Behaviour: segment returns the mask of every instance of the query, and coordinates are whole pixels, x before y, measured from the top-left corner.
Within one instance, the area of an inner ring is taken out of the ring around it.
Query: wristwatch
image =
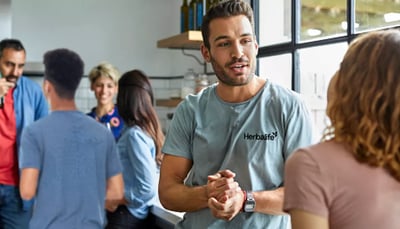
[[[254,212],[254,211],[256,204],[254,197],[253,198],[253,193],[250,191],[245,191],[245,196],[246,194],[245,198],[246,198],[244,202],[243,209],[244,212]]]

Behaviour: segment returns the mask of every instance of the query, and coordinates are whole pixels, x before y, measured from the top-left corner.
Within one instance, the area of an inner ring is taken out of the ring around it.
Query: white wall
[[[0,0],[0,38],[5,37],[10,37],[11,35],[11,0]]]
[[[179,24],[179,11],[181,0],[51,0],[11,0],[12,16],[12,36],[21,40],[27,49],[27,62],[41,62],[44,52],[51,49],[63,47],[72,49],[79,53],[86,63],[85,70],[86,75],[92,67],[102,60],[107,60],[117,66],[121,72],[135,68],[139,68],[151,76],[171,76],[182,75],[190,66],[199,72],[204,69],[192,58],[182,55],[181,50],[161,49],[156,48],[157,40],[178,34],[180,29]],[[201,58],[200,51],[187,51]]]
[[[21,39],[27,51],[28,68],[32,70],[43,70],[41,63],[44,52],[51,49],[64,47],[72,49],[79,53],[86,63],[85,71],[86,75],[91,68],[103,60],[109,61],[120,69],[121,73],[134,68],[141,69],[150,76],[175,76],[182,75],[191,67],[197,72],[203,72],[203,66],[198,64],[195,59],[183,55],[181,50],[163,49],[156,48],[158,40],[178,34],[180,30],[179,20],[181,0],[29,0],[0,0],[0,19],[6,18],[9,26],[4,34],[0,33],[0,39],[10,36]],[[89,90],[88,80],[85,76],[82,80],[77,92],[76,99],[78,109],[87,113],[96,103],[93,92]],[[167,98],[180,87],[180,80],[159,80],[152,80],[156,98]],[[157,112],[165,130],[168,124],[167,113],[173,112],[175,108],[167,107],[156,107]],[[194,50],[186,50],[187,53],[196,55],[202,61],[201,52]],[[3,7],[2,2],[8,2],[7,14],[1,14]],[[37,83],[42,84],[43,77],[32,77]],[[209,65],[207,72],[213,71]],[[11,1],[11,15],[9,9]]]

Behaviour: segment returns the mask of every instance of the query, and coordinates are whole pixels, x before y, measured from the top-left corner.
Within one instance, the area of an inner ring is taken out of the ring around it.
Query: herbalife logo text
[[[244,133],[244,139],[247,140],[254,140],[269,141],[273,141],[278,135],[277,131],[266,134],[261,134],[255,133],[257,134]]]

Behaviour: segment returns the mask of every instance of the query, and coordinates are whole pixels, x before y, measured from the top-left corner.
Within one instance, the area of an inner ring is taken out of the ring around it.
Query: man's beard
[[[247,60],[243,60],[242,58],[236,59],[238,60],[233,60],[227,64],[223,66],[219,65],[216,60],[212,57],[211,58],[211,63],[214,69],[216,76],[220,82],[221,82],[227,85],[234,86],[242,86],[247,84],[251,81],[255,74],[254,72],[255,68],[255,66],[251,67],[251,62]],[[228,67],[237,62],[247,63],[251,68],[251,71],[245,76],[247,76],[245,80],[243,81],[238,81],[233,78],[229,76],[225,70],[225,66],[227,69]]]
[[[19,77],[17,76],[12,75],[9,75],[4,77],[6,80],[6,81],[14,83],[16,83]]]

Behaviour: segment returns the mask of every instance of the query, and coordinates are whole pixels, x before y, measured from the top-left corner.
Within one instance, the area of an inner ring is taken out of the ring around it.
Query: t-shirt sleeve
[[[324,217],[328,217],[328,211],[327,198],[329,194],[328,190],[329,190],[327,179],[324,175],[322,170],[319,166],[317,162],[310,153],[303,149],[298,149],[287,161],[285,167],[285,184],[284,211],[287,212],[292,209],[297,209],[302,210]]]
[[[285,155],[286,160],[297,148],[305,147],[310,145],[316,143],[315,130],[312,120],[310,112],[308,108],[302,99],[298,96],[294,98],[294,104],[291,110],[290,115],[288,119],[286,130],[285,142],[286,142],[284,151]]]
[[[167,133],[165,141],[162,149],[163,153],[170,154],[177,156],[181,156],[186,158],[192,160],[192,152],[191,148],[193,137],[193,130],[194,114],[192,109],[191,109],[188,101],[184,100],[177,108],[175,112]]]
[[[33,128],[27,127],[23,130],[21,137],[21,143],[19,157],[19,167],[20,169],[27,168],[35,168],[40,170],[41,168],[42,156],[43,158],[42,152],[39,147],[38,141],[37,138],[39,135],[35,135]]]

